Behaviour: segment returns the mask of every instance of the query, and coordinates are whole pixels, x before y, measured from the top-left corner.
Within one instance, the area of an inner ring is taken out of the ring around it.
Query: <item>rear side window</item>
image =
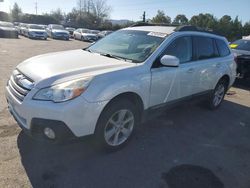
[[[230,51],[226,43],[222,40],[216,39],[217,48],[218,48],[220,56],[223,57],[224,57],[230,54]]]
[[[196,60],[210,59],[211,58],[218,57],[218,52],[215,45],[214,40],[214,39],[206,37],[195,36],[193,37],[194,47],[194,55]]]
[[[179,58],[181,64],[182,63],[188,62],[192,60],[192,42],[191,37],[187,37],[189,36],[185,37],[182,37],[178,38],[171,43],[167,48],[164,54],[167,55],[171,55],[176,57]]]

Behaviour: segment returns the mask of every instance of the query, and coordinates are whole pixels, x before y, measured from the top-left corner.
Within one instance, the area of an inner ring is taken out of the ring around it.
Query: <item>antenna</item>
[[[35,4],[35,8],[36,14],[37,16],[37,12],[38,6],[37,0],[36,0]]]

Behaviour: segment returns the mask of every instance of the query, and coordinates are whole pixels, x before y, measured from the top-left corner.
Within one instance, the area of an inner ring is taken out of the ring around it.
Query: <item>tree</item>
[[[64,19],[64,14],[60,8],[56,9],[58,10],[52,10],[50,14],[50,16],[54,18],[56,20],[57,20],[58,23],[62,22]]]
[[[214,29],[216,27],[216,23],[217,21],[215,17],[213,15],[209,14],[198,14],[200,15],[196,15],[191,18],[189,22],[192,25],[200,27],[206,29]]]
[[[182,25],[188,24],[188,20],[186,16],[182,14],[180,14],[176,16],[173,22],[173,24]]]
[[[169,16],[165,15],[164,11],[160,10],[159,9],[156,16],[152,18],[152,23],[156,23],[169,24],[171,23],[171,18]]]
[[[11,10],[11,14],[13,21],[19,21],[21,19],[22,11],[21,9],[16,2],[15,2],[13,6],[13,9]]]
[[[245,36],[249,36],[250,34],[250,21],[246,23],[245,24],[243,28],[243,35]]]

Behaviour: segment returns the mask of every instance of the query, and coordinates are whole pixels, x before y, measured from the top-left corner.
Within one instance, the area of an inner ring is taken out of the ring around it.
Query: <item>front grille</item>
[[[8,82],[8,86],[10,91],[19,101],[23,101],[25,97],[29,92],[32,89],[33,85],[33,81],[32,81],[24,75],[19,72],[16,69],[11,76],[10,80]]]
[[[39,35],[43,35],[45,33],[41,32],[34,32]]]

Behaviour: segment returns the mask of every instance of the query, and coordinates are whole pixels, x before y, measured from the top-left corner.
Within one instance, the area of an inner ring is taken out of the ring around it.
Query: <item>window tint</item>
[[[193,42],[194,40],[195,54],[195,59],[198,60],[207,59],[211,58],[218,57],[218,53],[216,47],[215,49],[214,40],[212,38],[204,37],[199,37],[195,36]]]
[[[229,55],[230,53],[230,51],[228,47],[224,41],[217,39],[216,40],[217,48],[218,48],[220,56],[224,57],[225,56]]]
[[[192,60],[192,42],[191,37],[179,37],[181,38],[177,38],[174,42],[173,41],[170,45],[166,50],[165,55],[170,55],[175,56],[180,59],[180,63],[183,63],[188,62]]]

